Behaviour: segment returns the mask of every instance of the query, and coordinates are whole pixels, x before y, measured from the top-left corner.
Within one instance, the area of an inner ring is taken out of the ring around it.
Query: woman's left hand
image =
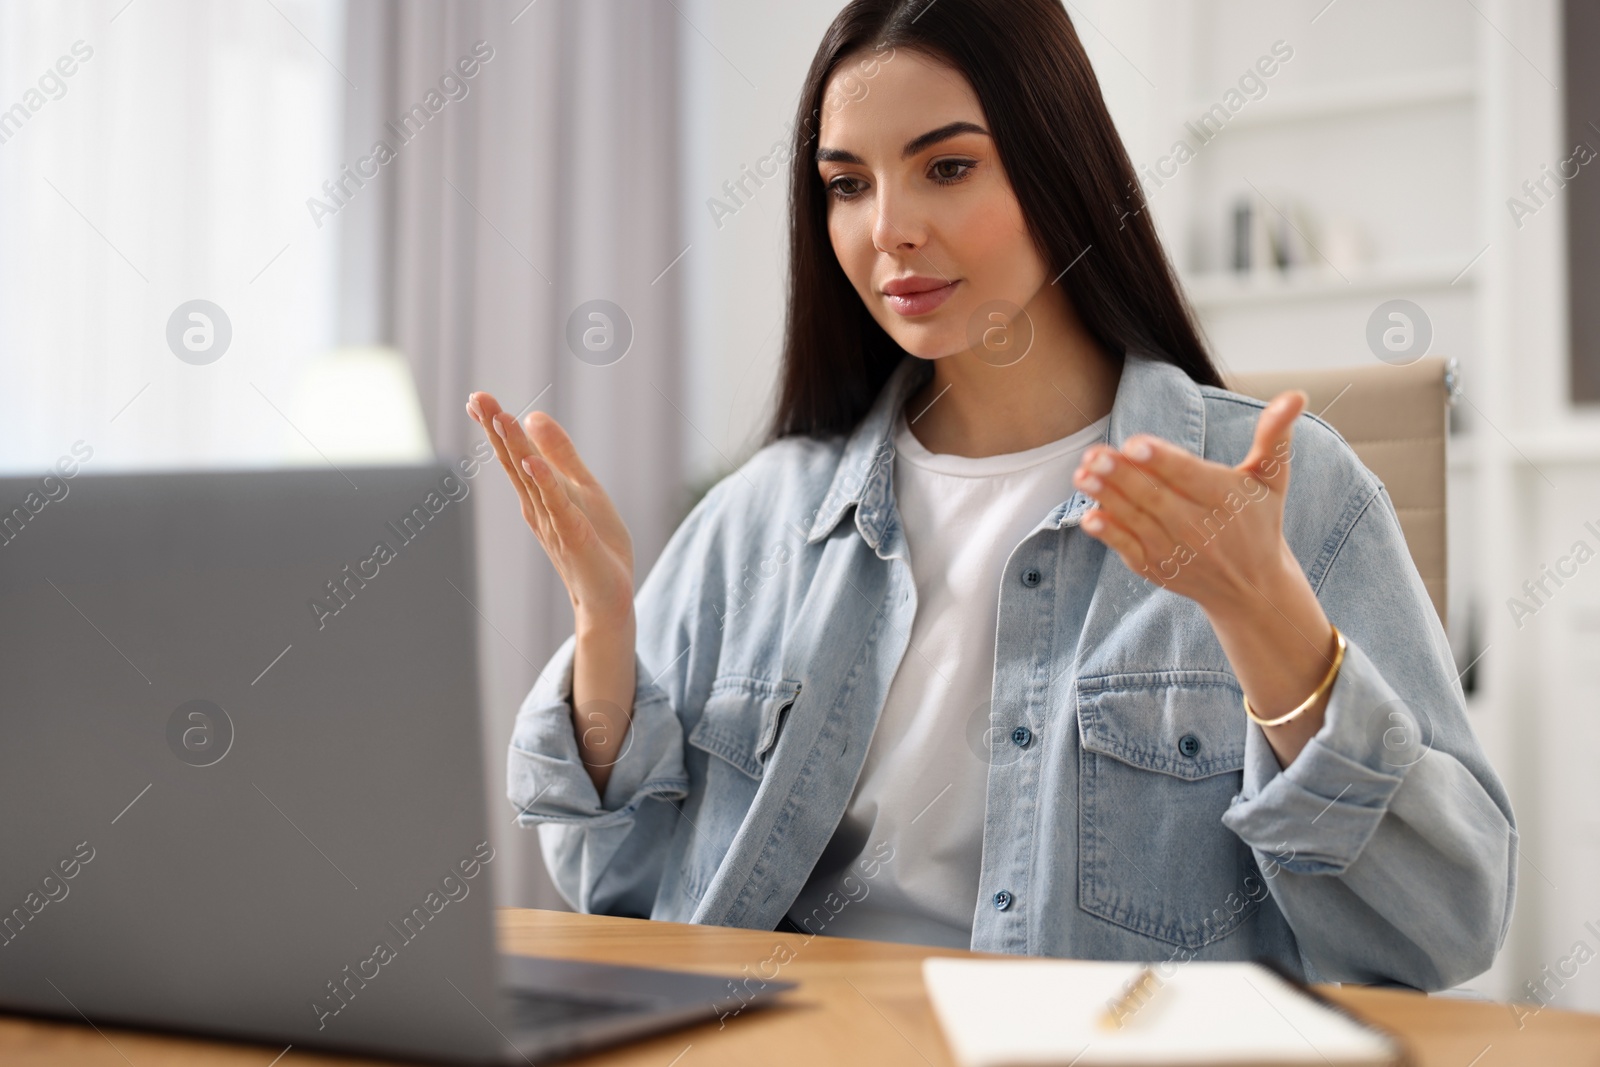
[[[1304,392],[1281,393],[1261,412],[1249,454],[1235,467],[1209,461],[1151,435],[1134,435],[1119,449],[1099,445],[1088,450],[1074,475],[1074,486],[1098,502],[1082,519],[1082,530],[1114,549],[1128,568],[1160,586],[1193,599],[1207,615],[1243,689],[1259,715],[1271,718],[1299,705],[1317,686],[1331,665],[1335,643],[1332,628],[1283,534],[1284,502],[1288,489],[1294,423],[1308,402]],[[1289,764],[1323,723],[1327,695],[1285,725],[1263,728],[1283,767]]]
[[[1293,424],[1306,405],[1305,393],[1281,393],[1260,415],[1250,453],[1235,467],[1208,461],[1159,438],[1143,434],[1130,437],[1120,449],[1097,445],[1086,452],[1074,476],[1074,485],[1099,504],[1083,518],[1082,528],[1116,551],[1130,570],[1165,588],[1194,599],[1206,610],[1226,611],[1231,605],[1256,599],[1264,589],[1279,586],[1285,564],[1298,568],[1281,533],[1292,451]]]

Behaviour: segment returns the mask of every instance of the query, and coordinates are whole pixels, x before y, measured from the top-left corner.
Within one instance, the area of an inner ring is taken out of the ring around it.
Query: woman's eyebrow
[[[902,150],[901,159],[907,159],[931,146],[965,133],[975,133],[985,136],[990,134],[982,127],[969,121],[958,120],[927,132],[907,142]],[[837,162],[861,165],[863,161],[854,153],[841,149],[819,148],[816,153],[816,163]]]

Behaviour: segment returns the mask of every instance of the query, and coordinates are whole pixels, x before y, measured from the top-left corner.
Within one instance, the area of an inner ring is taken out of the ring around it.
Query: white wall
[[[1500,1],[1484,8],[1500,32],[1481,38],[1490,108],[1481,166],[1489,186],[1484,202],[1489,298],[1483,308],[1484,373],[1477,403],[1496,432],[1479,434],[1471,468],[1476,481],[1472,524],[1483,530],[1471,577],[1479,590],[1487,624],[1485,663],[1495,667],[1484,700],[1490,734],[1506,760],[1522,830],[1517,936],[1502,967],[1508,995],[1528,996],[1527,984],[1567,970],[1551,1002],[1560,1007],[1600,1010],[1600,968],[1574,968],[1569,959],[1578,940],[1600,949],[1586,922],[1600,926],[1600,783],[1589,757],[1600,737],[1596,722],[1596,664],[1600,662],[1600,566],[1589,564],[1545,598],[1536,615],[1514,622],[1508,601],[1582,539],[1594,550],[1600,540],[1584,523],[1600,524],[1600,410],[1574,410],[1565,399],[1568,299],[1593,299],[1589,294],[1569,294],[1564,273],[1566,204],[1559,193],[1518,229],[1504,205],[1524,181],[1571,154],[1560,127],[1561,51],[1557,0]]]
[[[685,147],[685,232],[691,248],[681,265],[689,270],[686,329],[690,369],[685,445],[694,477],[736,466],[755,448],[771,410],[772,390],[782,343],[782,319],[787,271],[787,165],[767,164],[776,173],[762,185],[746,182],[753,192],[733,214],[715,221],[708,202],[714,198],[735,206],[722,187],[741,178],[743,167],[754,171],[779,141],[787,145],[804,74],[825,29],[843,5],[830,2],[753,4],[736,0],[695,0],[679,3],[688,24],[681,35],[687,116]]]

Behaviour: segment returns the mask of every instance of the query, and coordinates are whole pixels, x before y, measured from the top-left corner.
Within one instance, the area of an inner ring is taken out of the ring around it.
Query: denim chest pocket
[[[777,744],[784,721],[801,688],[800,681],[731,674],[715,678],[698,722],[685,739],[688,745],[708,755],[693,817],[696,829],[688,836],[680,872],[683,891],[698,901],[723,860],[756,795],[769,758]]]
[[[1242,787],[1246,721],[1236,680],[1229,674],[1205,671],[1166,671],[1079,679],[1077,705],[1080,736],[1079,903],[1083,910],[1133,931],[1178,946],[1195,949],[1227,935],[1254,914],[1265,894],[1249,848],[1220,819]]]
[[[724,675],[714,681],[698,722],[687,738],[689,744],[723,760],[754,780],[763,773],[766,759],[775,745],[783,719],[800,690],[801,682],[784,679],[774,681],[741,675]]]

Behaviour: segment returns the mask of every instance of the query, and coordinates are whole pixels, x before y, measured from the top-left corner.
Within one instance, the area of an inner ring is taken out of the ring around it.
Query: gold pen
[[[1135,1009],[1143,1004],[1160,984],[1152,965],[1144,964],[1138,974],[1125,986],[1117,999],[1109,1003],[1099,1017],[1098,1025],[1101,1030],[1120,1030],[1124,1025],[1124,1019]]]

